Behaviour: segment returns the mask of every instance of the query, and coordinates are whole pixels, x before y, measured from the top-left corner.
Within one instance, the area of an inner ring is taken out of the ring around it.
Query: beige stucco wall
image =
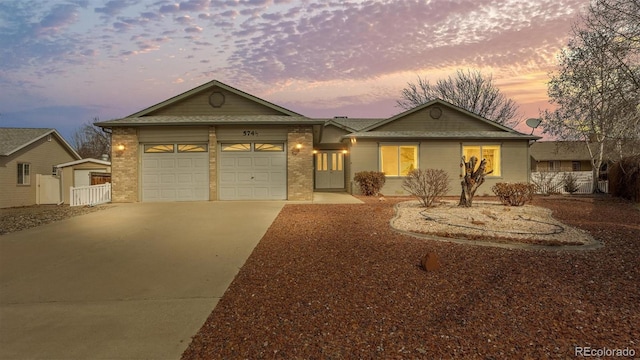
[[[177,116],[194,115],[282,115],[282,113],[267,106],[220,88],[215,87],[211,89],[207,89],[175,103],[163,107],[154,111],[147,115],[173,115]],[[209,97],[214,92],[219,92],[223,93],[225,100],[222,106],[215,108],[209,103]]]
[[[349,133],[347,131],[336,127],[337,126],[330,125],[323,128],[322,140],[320,144],[315,145],[322,147],[323,144],[336,144],[341,143],[341,137]]]
[[[9,207],[35,205],[36,201],[36,174],[51,175],[53,172],[53,166],[58,164],[77,160],[63,145],[53,134],[50,141],[45,137],[34,143],[7,157],[0,157],[0,207]],[[30,185],[17,185],[17,163],[30,163]]]
[[[112,129],[112,151],[111,155],[112,163],[112,202],[137,202],[139,199],[139,191],[138,187],[139,177],[139,145],[138,136],[136,128],[128,127],[116,127]],[[119,152],[117,148],[119,144],[124,145],[124,150]]]
[[[477,119],[472,118],[468,115],[458,110],[453,109],[437,104],[435,104],[390,122],[375,129],[375,131],[496,131],[496,126]],[[441,115],[438,119],[431,117],[431,110],[436,107],[442,111]]]
[[[455,140],[442,140],[432,141],[406,141],[405,144],[419,144],[419,154],[418,167],[422,169],[432,168],[445,170],[448,174],[450,179],[450,191],[448,195],[460,195],[460,161],[462,154],[462,145],[501,145],[502,165],[502,173],[500,177],[489,176],[485,178],[486,182],[478,190],[478,195],[492,195],[491,187],[498,182],[528,182],[529,177],[528,146],[528,141],[504,141],[494,142],[490,141],[482,142],[475,141],[471,142],[462,142]],[[398,142],[380,142],[373,140],[358,140],[358,142],[350,147],[351,170],[349,176],[349,182],[354,193],[359,193],[358,184],[352,181],[355,173],[361,171],[379,171],[379,144],[402,144]],[[403,177],[387,177],[385,185],[381,191],[382,194],[389,196],[400,196],[409,195],[402,187]]]

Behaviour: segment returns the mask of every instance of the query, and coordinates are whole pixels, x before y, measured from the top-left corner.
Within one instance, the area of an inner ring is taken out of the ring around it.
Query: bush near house
[[[614,196],[620,197],[631,200],[635,202],[640,202],[640,155],[636,155],[630,157],[624,158],[611,166],[609,170],[609,191]]]
[[[369,171],[363,171],[355,173],[354,180],[359,186],[363,195],[368,196],[373,196],[378,194],[380,190],[384,185],[386,180],[385,174],[383,172]]]
[[[571,173],[566,173],[563,179],[563,186],[565,191],[571,194],[573,194],[579,190],[578,180],[577,180],[576,176]]]
[[[444,170],[438,169],[415,169],[410,171],[404,180],[402,186],[405,190],[417,198],[423,207],[431,207],[437,199],[445,195],[449,190],[449,176]]]
[[[504,205],[511,206],[523,206],[526,202],[532,200],[536,187],[534,184],[522,183],[497,183],[491,189]]]

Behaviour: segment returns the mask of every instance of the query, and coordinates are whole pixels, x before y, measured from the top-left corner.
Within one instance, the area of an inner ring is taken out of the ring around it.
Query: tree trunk
[[[486,175],[491,173],[491,171],[485,173],[486,165],[486,159],[482,160],[478,168],[474,171],[475,166],[478,160],[475,156],[472,156],[469,162],[465,162],[465,158],[463,155],[461,165],[459,166],[464,167],[464,175],[461,182],[462,190],[460,200],[458,206],[470,207],[472,206],[473,198],[478,188],[484,183]]]

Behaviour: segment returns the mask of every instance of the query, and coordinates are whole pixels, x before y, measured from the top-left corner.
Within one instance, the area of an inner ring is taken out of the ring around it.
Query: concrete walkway
[[[178,359],[225,291],[256,245],[286,202],[189,202],[185,203],[145,203],[109,205],[108,209],[0,237],[0,359]]]

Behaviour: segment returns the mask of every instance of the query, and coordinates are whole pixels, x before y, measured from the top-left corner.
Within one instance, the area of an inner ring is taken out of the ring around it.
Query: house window
[[[250,152],[251,150],[251,144],[249,143],[234,143],[230,144],[221,144],[221,150],[224,152]]]
[[[578,161],[573,161],[572,164],[572,171],[581,171],[581,163]]]
[[[17,184],[20,185],[30,185],[30,164],[26,163],[18,163],[17,166]]]
[[[147,144],[149,145],[144,145],[144,153],[173,153],[174,151],[174,144],[159,144],[155,145]]]
[[[192,152],[207,152],[207,144],[178,144],[178,151],[179,153]]]
[[[381,171],[385,173],[386,176],[406,176],[412,170],[418,168],[418,145],[380,145],[380,165]]]
[[[470,158],[474,156],[479,159],[476,165],[476,169],[478,168],[482,159],[486,159],[486,166],[485,168],[486,172],[493,171],[489,176],[501,176],[501,149],[500,145],[484,145],[480,146],[463,146],[462,148],[463,156],[465,157],[465,161],[469,161]]]
[[[560,161],[549,161],[548,164],[548,171],[553,171],[557,172],[560,171],[561,163]]]
[[[282,143],[255,143],[254,146],[255,151],[264,152],[280,152],[284,151],[284,144]]]

